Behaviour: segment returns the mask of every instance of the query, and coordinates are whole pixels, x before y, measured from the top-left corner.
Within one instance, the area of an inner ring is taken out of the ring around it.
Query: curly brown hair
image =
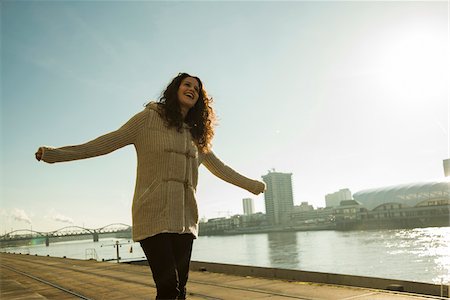
[[[208,95],[204,87],[202,82],[198,77],[192,76],[187,73],[179,73],[171,82],[163,92],[158,103],[163,109],[163,115],[169,127],[175,127],[180,131],[184,122],[189,125],[192,136],[200,151],[207,154],[211,149],[211,145],[214,134],[214,127],[216,119],[214,111],[211,105],[213,100]],[[197,80],[199,84],[199,97],[196,103],[188,112],[184,120],[183,119],[178,98],[177,93],[182,81],[189,76]]]

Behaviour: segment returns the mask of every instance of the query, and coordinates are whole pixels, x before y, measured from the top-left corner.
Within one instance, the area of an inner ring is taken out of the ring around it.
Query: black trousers
[[[194,236],[191,234],[161,233],[140,241],[141,246],[145,254],[151,270],[157,289],[157,294],[156,299],[186,299],[186,285],[188,278],[191,255]]]

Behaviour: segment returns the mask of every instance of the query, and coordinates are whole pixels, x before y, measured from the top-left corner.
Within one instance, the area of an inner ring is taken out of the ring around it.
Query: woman
[[[134,144],[138,157],[137,174],[132,210],[132,232],[134,241],[139,241],[147,257],[157,288],[157,299],[185,299],[187,282],[193,241],[198,235],[198,212],[195,196],[198,174],[198,166],[203,163],[214,175],[230,183],[245,189],[257,195],[265,190],[265,183],[244,177],[220,161],[211,150],[211,142],[213,135],[214,112],[211,106],[211,101],[199,78],[181,72],[171,82],[161,96],[159,103],[152,102],[117,130],[80,145],[56,148],[48,147],[40,147],[36,153],[36,159],[51,163],[68,161],[104,155],[127,145]]]

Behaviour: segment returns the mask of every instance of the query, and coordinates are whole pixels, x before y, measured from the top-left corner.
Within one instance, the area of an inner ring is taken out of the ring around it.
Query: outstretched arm
[[[125,124],[117,130],[101,136],[93,140],[83,144],[56,148],[43,146],[39,148],[35,155],[37,160],[42,160],[48,163],[62,162],[83,159],[107,154],[113,151],[133,143],[144,124],[145,121],[148,114],[148,109],[145,109],[133,117]]]
[[[257,195],[265,191],[265,184],[262,182],[257,180],[253,180],[242,175],[223,163],[211,150],[209,153],[205,154],[205,159],[204,157],[203,163],[205,166],[211,173],[225,181],[249,191],[256,195]]]

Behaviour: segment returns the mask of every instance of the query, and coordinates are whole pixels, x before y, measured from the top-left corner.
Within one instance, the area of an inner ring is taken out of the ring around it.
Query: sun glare
[[[419,32],[414,32],[408,31],[392,35],[384,44],[378,56],[378,63],[381,70],[380,82],[390,91],[398,95],[406,95],[414,97],[427,95],[435,92],[436,88],[444,79],[444,68],[446,57],[444,54],[445,44],[446,40],[440,40],[434,32],[429,32],[422,30]]]

